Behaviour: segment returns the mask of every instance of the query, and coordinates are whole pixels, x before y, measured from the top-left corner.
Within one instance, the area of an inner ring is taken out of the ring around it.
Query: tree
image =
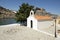
[[[16,19],[18,23],[19,21],[22,22],[26,21],[28,16],[29,16],[30,10],[34,8],[34,6],[30,5],[27,3],[23,3],[20,7],[19,5],[19,9],[17,13],[16,14]]]

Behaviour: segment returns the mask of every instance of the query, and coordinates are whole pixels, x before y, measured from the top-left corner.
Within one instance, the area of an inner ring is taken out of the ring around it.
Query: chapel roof
[[[38,20],[51,20],[53,18],[50,16],[46,16],[38,15],[34,15],[34,17]]]

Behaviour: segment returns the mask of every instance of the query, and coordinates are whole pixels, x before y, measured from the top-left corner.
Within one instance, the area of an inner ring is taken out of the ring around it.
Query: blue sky
[[[18,10],[20,5],[23,3],[29,3],[30,5],[34,5],[36,7],[47,9],[45,10],[47,11],[54,14],[58,14],[59,16],[60,12],[60,0],[0,0],[0,6],[2,6],[8,9],[13,10]]]

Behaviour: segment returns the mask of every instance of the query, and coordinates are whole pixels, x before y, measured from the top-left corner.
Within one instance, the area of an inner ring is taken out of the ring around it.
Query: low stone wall
[[[9,27],[20,26],[20,24],[18,23],[14,23],[14,24],[2,25],[0,27]]]

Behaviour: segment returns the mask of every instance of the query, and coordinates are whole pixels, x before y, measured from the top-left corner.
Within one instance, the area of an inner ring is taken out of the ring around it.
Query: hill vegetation
[[[1,6],[0,7],[0,18],[14,18],[15,17],[15,13],[12,11]]]

